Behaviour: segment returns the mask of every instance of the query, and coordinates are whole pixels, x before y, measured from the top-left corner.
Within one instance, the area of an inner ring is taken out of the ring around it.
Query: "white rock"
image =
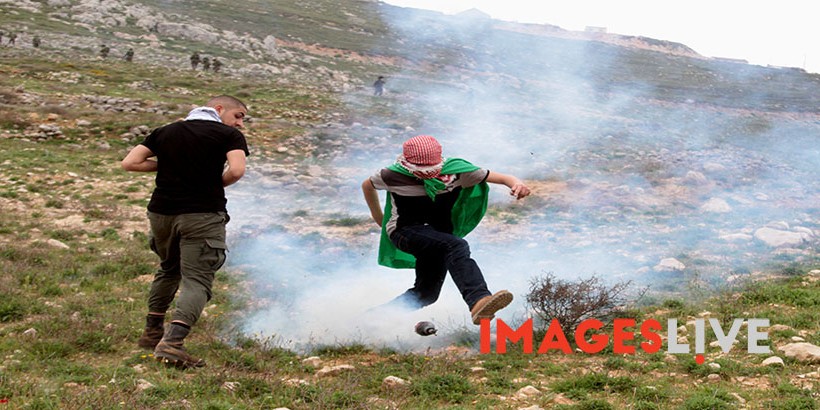
[[[138,379],[136,388],[140,391],[146,390],[154,387],[154,385],[146,380],[142,379]]]
[[[520,389],[515,393],[515,397],[524,399],[542,394],[540,390],[531,385],[529,385]]]
[[[767,366],[775,366],[777,365],[781,366],[785,366],[783,359],[777,356],[772,356],[768,358],[764,360],[763,359],[762,365]]]
[[[809,363],[820,363],[820,347],[806,342],[802,342],[798,343],[792,343],[779,347],[778,350],[782,351],[788,357],[794,358],[800,362]]]
[[[684,181],[687,183],[693,185],[702,185],[708,182],[707,178],[702,173],[694,171],[690,171],[685,174]]]
[[[70,247],[66,244],[58,240],[52,238],[46,241],[47,244],[53,247],[61,249],[70,249]]]
[[[705,203],[699,209],[704,212],[715,213],[728,213],[732,211],[731,207],[725,200],[718,198],[711,198]]]
[[[727,234],[719,236],[719,239],[729,242],[748,242],[752,240],[753,236],[747,234],[739,233],[733,234]]]
[[[302,364],[316,368],[320,365],[322,361],[321,361],[320,357],[316,356],[312,356],[302,360]]]
[[[802,244],[805,239],[805,233],[792,232],[766,227],[762,228],[758,229],[754,232],[754,237],[758,240],[765,243],[767,245],[773,247],[794,246]]]
[[[683,263],[674,258],[663,258],[653,269],[656,271],[682,271],[687,267]]]
[[[408,383],[407,381],[401,378],[394,376],[388,376],[383,379],[382,386],[386,388],[395,388],[407,385]]]

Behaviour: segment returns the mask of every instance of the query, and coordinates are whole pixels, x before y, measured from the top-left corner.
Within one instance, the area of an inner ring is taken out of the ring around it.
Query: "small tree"
[[[585,319],[594,318],[601,320],[606,320],[612,317],[619,307],[625,305],[627,300],[625,294],[632,282],[620,282],[611,286],[606,285],[599,277],[594,275],[588,278],[575,281],[569,281],[555,278],[554,274],[550,273],[545,276],[533,278],[525,301],[533,313],[543,324],[548,324],[556,318],[565,330],[573,329]]]

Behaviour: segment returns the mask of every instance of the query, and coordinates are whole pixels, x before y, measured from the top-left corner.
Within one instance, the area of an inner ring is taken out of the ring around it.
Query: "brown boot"
[[[162,338],[164,333],[164,327],[145,327],[143,333],[139,339],[137,343],[139,347],[153,351]]]
[[[513,295],[508,290],[501,290],[492,295],[486,296],[474,304],[471,310],[472,319],[474,324],[479,325],[482,319],[492,319],[497,311],[505,307],[511,303],[513,299]]]
[[[190,331],[187,327],[172,323],[168,328],[162,339],[157,345],[154,351],[154,355],[157,360],[169,366],[174,366],[181,369],[186,369],[200,367],[204,367],[206,364],[204,360],[196,358],[187,353],[183,346],[183,341]]]
[[[164,315],[148,314],[146,317],[146,325],[142,334],[137,343],[139,347],[151,350],[153,350],[160,341],[164,333]]]

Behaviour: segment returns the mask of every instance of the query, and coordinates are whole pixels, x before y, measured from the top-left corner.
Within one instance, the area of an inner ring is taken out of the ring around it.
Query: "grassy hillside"
[[[145,208],[153,186],[152,175],[125,174],[118,166],[122,157],[149,129],[181,117],[206,95],[234,93],[252,106],[246,132],[253,151],[251,171],[282,179],[311,166],[328,163],[345,143],[371,139],[388,145],[422,123],[448,130],[448,122],[427,117],[424,86],[434,85],[454,95],[469,94],[462,84],[477,77],[496,87],[488,100],[497,100],[509,116],[492,121],[516,124],[536,117],[548,138],[565,133],[620,136],[580,148],[565,185],[593,186],[579,178],[636,167],[650,188],[664,186],[688,160],[686,132],[673,142],[681,154],[637,154],[630,142],[669,133],[648,107],[669,104],[695,123],[716,123],[721,129],[712,147],[742,152],[782,123],[794,125],[792,144],[809,147],[796,156],[775,140],[769,169],[757,155],[738,165],[741,183],[726,171],[713,184],[759,188],[754,175],[790,167],[805,186],[786,181],[769,182],[807,226],[816,226],[816,186],[810,179],[816,157],[812,149],[820,106],[819,75],[683,57],[602,44],[497,31],[485,23],[465,38],[457,20],[432,13],[401,9],[370,1],[315,2],[253,1],[236,8],[222,1],[140,1],[163,16],[175,15],[262,41],[268,34],[280,39],[280,55],[241,54],[222,43],[199,43],[188,38],[163,37],[154,52],[147,31],[130,18],[122,25],[92,27],[66,18],[66,6],[39,2],[40,10],[0,3],[0,30],[21,32],[17,47],[0,47],[0,277],[0,407],[38,409],[230,409],[285,408],[296,409],[535,409],[818,409],[818,365],[786,357],[782,365],[763,365],[767,356],[745,353],[746,329],[740,330],[739,343],[728,354],[709,346],[704,364],[698,364],[694,354],[659,353],[615,354],[611,346],[596,354],[527,354],[510,342],[508,354],[478,354],[478,328],[456,328],[452,346],[418,353],[354,342],[318,346],[307,352],[288,351],[271,339],[255,339],[242,332],[243,321],[265,301],[254,300],[254,278],[243,265],[230,263],[217,274],[214,296],[187,346],[210,365],[190,372],[165,368],[135,346],[143,325],[146,295],[157,261],[148,248]],[[693,251],[681,259],[693,266],[678,276],[656,274],[654,280],[675,285],[634,302],[620,315],[638,320],[676,318],[691,342],[696,318],[714,317],[727,326],[733,318],[768,318],[771,324],[767,343],[775,356],[785,357],[778,347],[800,340],[820,346],[820,271],[816,240],[779,253],[722,244],[720,258],[707,259]],[[289,216],[335,229],[317,240],[357,247],[370,240],[367,220],[351,215],[300,210]],[[572,212],[556,190],[520,208],[491,207],[488,227],[504,237],[506,224],[522,229],[525,214],[544,212],[547,220]],[[545,108],[545,95],[567,97],[571,83],[581,78],[592,97],[572,115],[601,119],[579,128],[551,124],[567,118]],[[194,48],[228,59],[226,75],[190,70],[186,59]],[[661,225],[665,206],[603,214],[594,224],[614,224],[631,211]],[[96,57],[100,42],[111,43],[119,53],[130,45],[138,49],[136,63]],[[392,73],[391,90],[384,99],[371,98],[368,87],[375,74]],[[598,106],[637,94],[645,105],[610,112]],[[429,27],[425,38],[412,38],[395,22],[404,20]],[[731,285],[707,286],[713,270],[743,278]],[[555,186],[559,176],[546,174],[529,182],[543,190]],[[242,70],[254,64],[275,66],[280,72],[261,75]],[[747,268],[725,273],[720,261],[734,258]],[[610,193],[589,190],[588,212],[601,207],[595,200]],[[684,212],[697,207],[682,199],[669,207]],[[27,41],[36,32],[46,40],[37,51]],[[567,229],[574,234],[588,228],[581,225]],[[460,114],[469,107],[445,107]],[[604,159],[608,168],[591,167]],[[372,160],[365,151],[358,161]],[[536,332],[536,347],[544,332]]]

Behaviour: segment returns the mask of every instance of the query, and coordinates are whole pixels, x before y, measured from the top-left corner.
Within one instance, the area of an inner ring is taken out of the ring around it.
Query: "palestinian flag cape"
[[[470,233],[480,222],[484,215],[488,204],[489,187],[486,181],[477,185],[462,188],[452,210],[453,234],[459,237],[463,237]],[[390,241],[386,232],[386,226],[391,217],[392,203],[388,192],[384,210],[379,248],[378,261],[379,265],[395,268],[415,268],[415,257],[396,248],[394,244]],[[441,175],[449,175],[475,171],[480,168],[463,159],[449,158],[444,161]],[[445,188],[445,183],[435,178],[424,180],[425,189],[428,195],[434,200],[437,192]],[[393,164],[387,169],[409,176],[414,176],[407,170],[399,164]]]

